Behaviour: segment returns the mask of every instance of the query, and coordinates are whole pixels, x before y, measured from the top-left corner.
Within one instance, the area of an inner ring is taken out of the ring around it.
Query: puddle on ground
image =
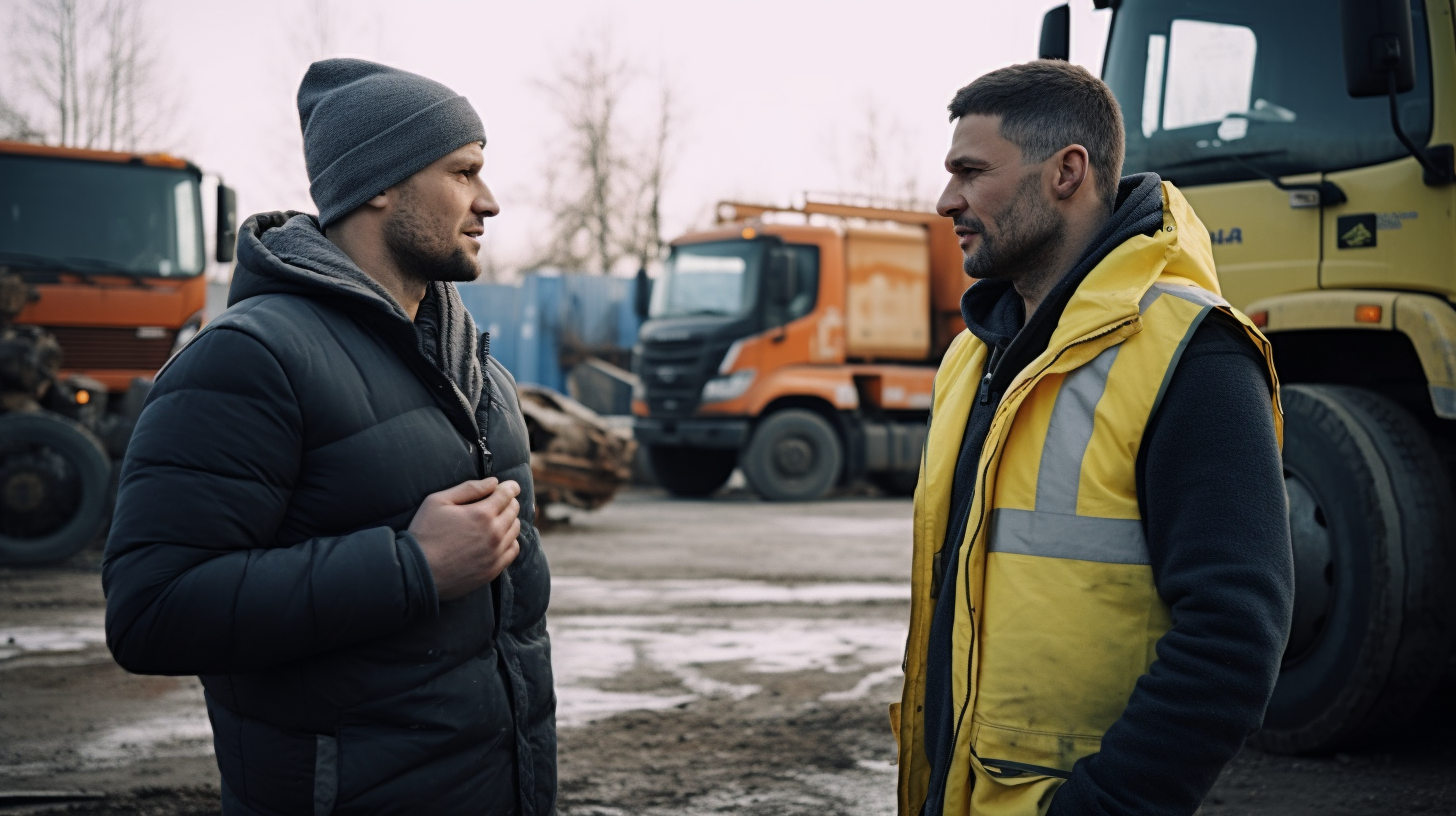
[[[112,767],[145,760],[208,756],[214,753],[211,728],[205,708],[151,718],[111,728],[98,737],[83,744],[78,751],[85,765],[92,767]]]
[[[910,543],[913,533],[913,518],[863,518],[824,516],[792,516],[773,520],[775,531],[801,536],[845,538],[894,538]]]
[[[104,627],[97,625],[75,625],[58,627],[18,626],[0,628],[0,663],[24,655],[40,653],[61,653],[83,651],[105,643]]]
[[[564,727],[579,726],[620,712],[641,708],[666,708],[706,696],[725,696],[741,699],[761,691],[759,685],[727,683],[705,676],[706,667],[731,664],[735,673],[779,673],[807,671],[834,673],[868,673],[853,688],[826,699],[847,700],[865,698],[874,687],[898,679],[905,626],[893,620],[745,619],[674,616],[581,615],[556,617],[551,623],[554,668],[558,695],[558,724]],[[672,675],[689,696],[676,689],[652,697],[648,705],[641,705],[644,694],[605,691],[600,686],[639,667]]]
[[[612,580],[587,577],[561,576],[552,578],[552,609],[637,610],[655,606],[730,606],[790,604],[813,605],[908,601],[911,597],[908,583],[872,582],[847,582],[788,585],[742,580]]]

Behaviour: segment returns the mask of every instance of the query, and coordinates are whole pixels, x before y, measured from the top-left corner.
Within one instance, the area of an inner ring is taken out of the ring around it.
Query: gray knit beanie
[[[319,221],[325,227],[440,158],[469,143],[486,141],[482,120],[467,100],[439,83],[418,75],[365,60],[340,58],[317,61],[309,67],[297,94],[311,196],[319,209]]]

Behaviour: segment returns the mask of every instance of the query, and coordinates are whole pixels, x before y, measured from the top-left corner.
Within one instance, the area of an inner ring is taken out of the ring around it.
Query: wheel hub
[[[47,494],[47,482],[41,475],[31,471],[21,471],[12,474],[6,482],[3,489],[3,503],[0,504],[7,513],[29,513],[34,511],[45,502]]]
[[[797,437],[790,437],[779,441],[774,447],[773,460],[776,469],[787,476],[801,477],[809,473],[814,463],[814,452],[813,447],[807,440]]]
[[[80,498],[79,478],[75,470],[61,455],[46,447],[10,455],[0,460],[0,535],[18,538],[33,538],[47,535],[64,526],[75,512]]]
[[[1299,477],[1286,472],[1286,484],[1289,500],[1289,516],[1294,558],[1295,602],[1290,635],[1284,658],[1285,666],[1293,663],[1312,651],[1323,635],[1328,623],[1334,595],[1334,563],[1331,536],[1326,516],[1317,496]]]

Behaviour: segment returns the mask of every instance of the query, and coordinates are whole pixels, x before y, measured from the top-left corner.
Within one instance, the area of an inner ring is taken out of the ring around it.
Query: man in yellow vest
[[[939,213],[954,220],[973,285],[961,301],[967,330],[951,345],[937,374],[932,419],[915,501],[912,611],[902,703],[891,711],[900,742],[899,803],[904,816],[1037,816],[1041,814],[1191,814],[1264,715],[1287,635],[1293,600],[1292,558],[1279,448],[1283,422],[1269,343],[1220,296],[1207,230],[1176,188],[1151,173],[1120,178],[1125,134],[1117,102],[1100,79],[1065,61],[1039,61],[991,72],[958,91],[949,107],[955,125]]]

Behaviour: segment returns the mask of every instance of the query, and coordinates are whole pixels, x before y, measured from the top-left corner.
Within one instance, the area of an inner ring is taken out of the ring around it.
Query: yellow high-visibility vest
[[[1098,752],[1102,736],[1121,714],[1137,681],[1156,659],[1155,645],[1171,625],[1169,610],[1156,591],[1137,498],[1136,470],[1139,447],[1185,346],[1209,311],[1219,310],[1239,321],[1264,356],[1275,391],[1274,420],[1282,441],[1282,419],[1270,345],[1254,325],[1220,297],[1207,231],[1175,187],[1163,182],[1163,227],[1152,237],[1137,235],[1117,248],[1088,274],[1064,310],[1045,352],[1015,376],[996,410],[978,464],[974,498],[957,568],[951,666],[955,742],[942,811],[949,816],[1038,816],[1079,759]],[[903,697],[891,714],[899,742],[900,812],[918,816],[928,793],[929,769],[924,747],[925,656],[932,613],[932,566],[946,534],[956,460],[989,349],[967,331],[951,345],[937,374],[932,419],[915,498],[912,608]]]

